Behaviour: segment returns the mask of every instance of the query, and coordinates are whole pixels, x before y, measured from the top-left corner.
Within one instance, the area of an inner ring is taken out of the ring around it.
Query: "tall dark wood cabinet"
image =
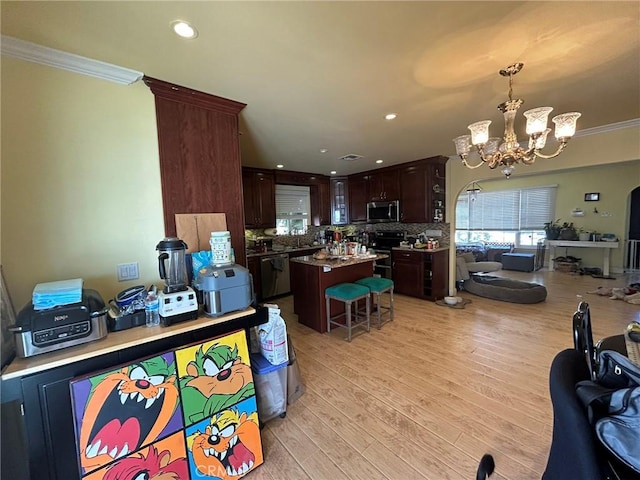
[[[330,225],[331,223],[331,214],[330,210],[331,204],[331,198],[329,178],[327,177],[322,177],[317,184],[310,187],[312,224],[315,226]]]
[[[245,263],[244,216],[238,122],[238,116],[245,104],[148,77],[143,80],[155,95],[165,230],[167,236],[176,236],[175,213],[225,213],[237,263]]]
[[[245,226],[248,228],[270,228],[275,227],[276,223],[275,188],[275,177],[272,171],[244,167],[242,170],[242,177]]]

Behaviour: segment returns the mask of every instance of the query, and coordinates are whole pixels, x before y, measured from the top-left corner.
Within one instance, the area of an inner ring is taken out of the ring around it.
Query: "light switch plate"
[[[125,263],[117,265],[117,281],[123,281],[134,280],[139,278],[139,271],[137,261],[132,263]]]

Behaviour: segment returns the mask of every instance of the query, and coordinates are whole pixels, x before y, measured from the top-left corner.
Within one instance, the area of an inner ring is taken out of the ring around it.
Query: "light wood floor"
[[[545,284],[549,293],[546,302],[529,306],[493,301],[464,292],[460,295],[473,301],[463,309],[452,309],[401,295],[395,295],[396,320],[346,342],[342,328],[325,336],[299,324],[292,310],[292,297],[277,299],[297,353],[297,357],[307,389],[305,394],[288,408],[286,418],[271,420],[262,431],[265,464],[247,476],[248,480],[315,479],[400,479],[474,479],[478,461],[485,452],[493,453],[497,466],[493,478],[514,480],[539,479],[544,471],[551,437],[552,411],[548,393],[548,371],[555,353],[573,346],[571,320],[580,294],[590,304],[595,339],[621,333],[629,321],[640,321],[640,306],[587,293],[600,286],[621,287],[639,280],[639,275],[607,280],[543,270],[535,273],[501,272],[501,276]]]

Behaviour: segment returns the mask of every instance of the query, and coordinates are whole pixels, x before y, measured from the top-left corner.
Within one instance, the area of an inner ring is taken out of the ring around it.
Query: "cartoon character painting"
[[[130,457],[122,459],[108,468],[102,480],[189,480],[188,467],[188,463],[186,458],[179,458],[172,461],[170,453],[167,449],[159,453],[153,445],[149,447],[146,457],[143,453],[134,454]]]
[[[245,399],[255,395],[255,391],[244,331],[225,337],[224,342],[210,342],[176,352],[180,378],[179,382],[181,390],[185,424],[191,424],[210,417],[214,414]]]
[[[83,381],[72,382],[71,386],[74,400],[74,408],[78,408],[79,402],[88,383],[89,390],[85,405],[76,416],[79,427],[78,447],[80,456],[80,463],[85,472],[89,472],[97,468],[127,455],[156,440],[170,422],[176,423],[176,416],[178,420],[175,430],[181,427],[178,415],[174,415],[179,404],[179,397],[176,379],[175,361],[172,352],[126,366],[118,370],[92,377]]]
[[[199,425],[197,429],[191,429],[192,433],[187,438],[187,444],[192,462],[193,478],[219,478],[223,480],[233,480],[239,478],[263,462],[262,450],[258,420],[254,401],[252,413],[234,408],[221,412]]]

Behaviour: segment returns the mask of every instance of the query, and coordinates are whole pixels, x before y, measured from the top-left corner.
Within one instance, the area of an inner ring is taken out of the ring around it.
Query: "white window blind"
[[[542,230],[545,223],[553,220],[555,213],[556,186],[549,186],[518,190],[509,190],[489,192],[478,192],[473,195],[463,193],[458,199],[456,207],[456,230],[490,230],[507,231],[530,230]]]
[[[284,219],[308,219],[310,215],[310,188],[302,186],[282,185],[276,184],[276,217]]]

